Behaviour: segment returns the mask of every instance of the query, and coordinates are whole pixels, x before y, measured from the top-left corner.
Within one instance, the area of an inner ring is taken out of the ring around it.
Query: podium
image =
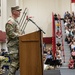
[[[20,59],[19,58],[20,62],[20,75],[43,75],[43,66],[42,53],[42,33],[40,30],[38,31],[24,35],[19,37],[19,57]]]

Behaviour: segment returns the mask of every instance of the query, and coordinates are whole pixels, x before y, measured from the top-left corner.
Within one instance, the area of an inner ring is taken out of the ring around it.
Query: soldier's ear
[[[16,10],[12,10],[12,14],[15,14]]]

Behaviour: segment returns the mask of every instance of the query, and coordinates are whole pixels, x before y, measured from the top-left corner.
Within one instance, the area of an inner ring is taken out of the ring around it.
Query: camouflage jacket
[[[18,46],[19,44],[19,30],[17,21],[12,18],[10,18],[6,24],[5,27],[7,39],[7,45],[8,47],[16,45]]]

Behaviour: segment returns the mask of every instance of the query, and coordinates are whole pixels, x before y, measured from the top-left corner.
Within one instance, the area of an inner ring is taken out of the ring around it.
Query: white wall
[[[65,11],[69,11],[70,12],[71,11],[71,7],[70,0],[65,0],[67,1],[63,0],[1,0],[1,10],[0,25],[0,30],[3,30],[4,32],[5,28],[5,24],[8,18],[11,14],[10,10],[11,6],[18,5],[20,5],[23,10],[24,10],[25,7],[29,8],[28,9],[28,14],[29,16],[33,16],[35,17],[31,19],[34,20],[39,27],[43,29],[46,33],[45,35],[44,33],[44,36],[49,37],[53,36],[52,35],[52,12],[59,14],[63,17]],[[38,30],[37,27],[33,24],[29,22],[27,26],[25,31],[27,32],[25,33],[30,33],[30,32]],[[16,3],[17,2],[19,3]]]
[[[0,23],[0,30],[4,31],[5,28],[4,28],[6,20],[7,12],[6,10],[7,8],[6,9],[7,5],[6,4],[7,0],[1,0],[1,10]]]
[[[61,0],[61,8],[60,13],[63,18],[65,11],[69,11],[71,14],[71,8],[72,8],[71,4],[71,0]]]
[[[0,1],[0,24],[1,24],[1,0]],[[1,29],[1,25],[0,25],[0,29]]]
[[[75,14],[75,3],[73,3],[71,4],[72,8],[71,7],[72,12],[74,12]]]
[[[34,20],[39,27],[43,29],[46,33],[45,35],[44,33],[44,36],[49,37],[53,36],[52,35],[52,12],[59,14],[63,17],[65,11],[70,11],[70,7],[71,9],[70,4],[70,0],[65,0],[67,1],[63,0],[18,0],[21,2],[19,2],[21,6],[22,8],[23,6],[23,10],[26,6],[27,7],[29,11],[28,10],[28,15],[33,16],[35,17],[31,19]],[[26,31],[25,29],[26,33],[27,33],[38,30],[32,23],[29,23],[27,26]]]
[[[16,5],[16,0],[7,0],[7,19],[8,19],[10,15],[11,17],[11,7]]]
[[[16,1],[14,0],[1,0],[1,10],[0,23],[0,30],[5,31],[5,25],[9,16],[11,15],[11,11],[10,13],[11,8],[10,10],[11,6],[12,6],[16,5]]]
[[[1,10],[0,23],[0,30],[5,31],[5,25],[9,16],[12,14],[10,12],[11,8],[10,10],[11,6],[12,6],[16,5],[16,1],[14,0],[1,0]],[[3,48],[7,50],[7,48],[6,43],[0,43],[0,49]]]
[[[7,21],[7,20],[11,14],[10,8],[12,7],[10,6],[20,5],[20,6],[24,11],[24,7],[25,9],[27,6],[28,10],[28,14],[29,16],[33,16],[35,17],[31,19],[34,20],[39,27],[43,29],[46,33],[45,35],[44,33],[44,37],[52,37],[52,12],[59,14],[63,17],[65,11],[67,11],[71,12],[71,5],[70,0],[1,0],[1,9],[0,24],[0,30],[5,31],[5,24]],[[25,33],[28,33],[38,30],[38,29],[35,25],[30,22],[29,22],[27,26],[25,31],[27,32]],[[7,51],[6,45],[5,43],[3,46],[3,48],[4,46]],[[0,44],[0,49],[1,47],[1,42]]]

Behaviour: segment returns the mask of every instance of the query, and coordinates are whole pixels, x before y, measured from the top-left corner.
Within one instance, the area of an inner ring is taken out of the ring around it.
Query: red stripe
[[[46,44],[52,44],[52,37],[43,37],[43,42]]]
[[[56,44],[55,31],[55,23],[54,18],[54,14],[52,12],[52,50],[54,58],[55,58],[56,52]]]
[[[75,0],[71,0],[71,3],[75,3]]]
[[[1,31],[0,29],[0,42],[5,42],[6,40],[6,33]]]

